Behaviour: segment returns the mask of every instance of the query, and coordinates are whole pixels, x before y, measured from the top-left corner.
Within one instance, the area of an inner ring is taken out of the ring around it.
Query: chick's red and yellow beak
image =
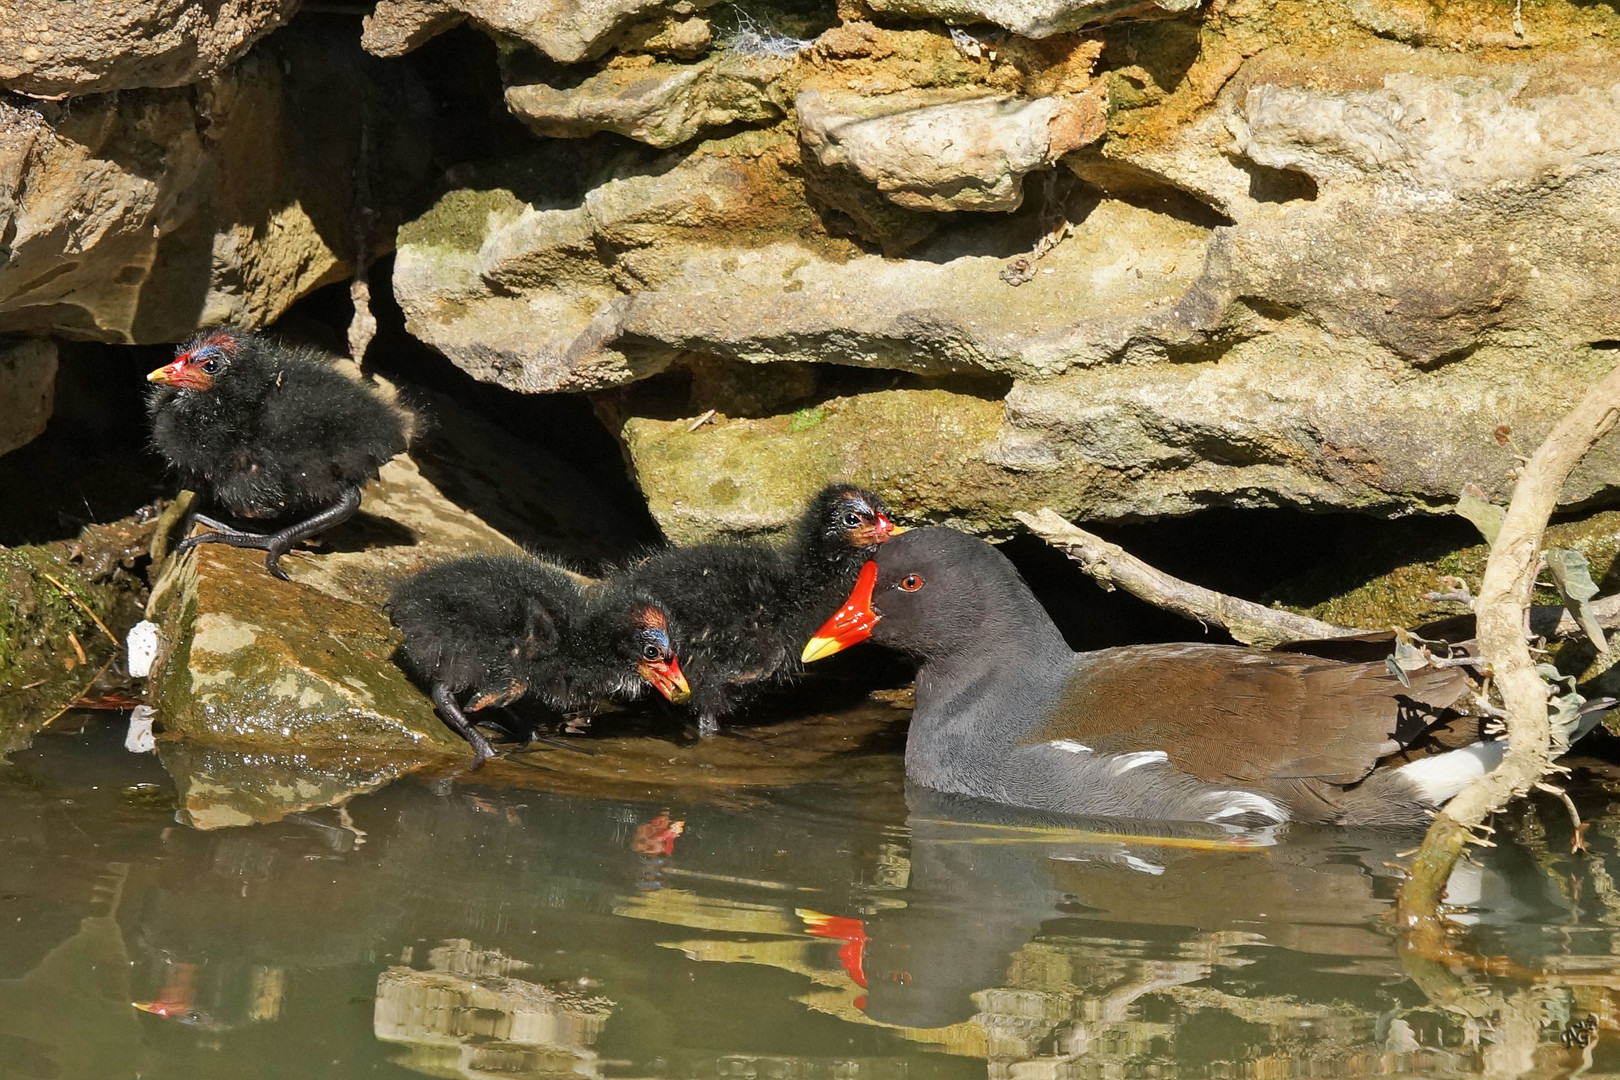
[[[869,524],[865,524],[854,531],[853,540],[856,547],[871,547],[883,543],[892,537],[906,531],[904,527],[895,525],[889,517],[882,513],[876,513]]]
[[[212,384],[212,379],[197,366],[191,363],[192,353],[188,353],[182,355],[169,364],[148,373],[146,381],[195,390],[208,390]]]
[[[873,629],[882,618],[872,610],[872,598],[878,574],[877,563],[868,560],[862,567],[853,590],[841,608],[823,624],[805,646],[801,656],[802,662],[809,663],[837,653],[870,637]]]
[[[682,703],[691,697],[691,690],[679,666],[678,658],[672,654],[668,660],[643,661],[638,664],[638,670],[642,677],[668,700],[675,703]]]

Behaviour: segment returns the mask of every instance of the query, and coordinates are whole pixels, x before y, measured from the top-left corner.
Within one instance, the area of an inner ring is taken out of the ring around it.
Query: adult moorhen
[[[898,530],[877,495],[845,483],[834,483],[817,494],[802,513],[786,548],[751,543],[723,542],[663,550],[645,558],[615,582],[614,588],[652,599],[669,614],[678,649],[694,691],[689,706],[697,715],[700,736],[716,734],[720,720],[762,689],[787,681],[801,670],[798,648],[826,609],[846,592],[868,555]]]
[[[802,652],[807,663],[869,637],[920,659],[905,761],[909,778],[933,789],[1064,814],[1188,820],[1243,827],[1298,821],[1363,825],[1421,825],[1433,809],[1500,760],[1502,744],[1482,742],[1396,766],[1378,767],[1380,759],[1398,751],[1471,688],[1471,679],[1457,667],[1416,672],[1406,688],[1382,666],[1220,645],[1162,644],[1073,653],[1011,563],[989,544],[946,528],[926,528],[892,540],[865,565],[844,607],[828,620]]]
[[[203,491],[235,518],[293,521],[270,533],[244,531],[199,514],[194,517],[213,531],[182,540],[177,552],[205,542],[266,549],[266,566],[278,579],[289,580],[277,561],[296,543],[345,521],[359,509],[361,485],[377,477],[380,466],[406,449],[412,414],[339,371],[318,351],[229,328],[202,331],[171,363],[147,375],[156,385],[147,402],[155,446],[181,474],[186,486]]]
[[[589,705],[595,696],[635,694],[642,679],[676,701],[688,692],[661,613],[651,606],[628,610],[622,617],[588,609],[579,585],[567,573],[527,555],[473,555],[431,565],[395,586],[387,604],[390,617],[403,633],[401,656],[408,671],[426,684],[442,718],[474,747],[476,769],[494,752],[465,714],[457,696],[470,692],[465,711],[508,705],[530,694],[564,713]]]

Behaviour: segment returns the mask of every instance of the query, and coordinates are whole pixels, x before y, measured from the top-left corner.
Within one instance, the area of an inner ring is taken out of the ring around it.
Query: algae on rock
[[[158,626],[162,644],[149,679],[147,697],[165,734],[212,745],[283,752],[347,751],[415,765],[470,753],[465,743],[442,724],[429,701],[392,662],[399,639],[381,606],[394,581],[435,558],[511,547],[511,541],[446,501],[406,457],[385,464],[380,479],[367,488],[360,515],[328,540],[360,539],[360,548],[307,557],[294,552],[285,561],[293,581],[281,582],[265,571],[262,553],[210,543],[166,560],[158,572],[147,614]]]
[[[145,587],[132,569],[145,553],[152,529],[149,522],[130,519],[105,525],[89,526],[76,540],[29,547],[0,548],[0,756],[26,747],[39,727],[87,692],[117,655],[122,635],[138,618]]]

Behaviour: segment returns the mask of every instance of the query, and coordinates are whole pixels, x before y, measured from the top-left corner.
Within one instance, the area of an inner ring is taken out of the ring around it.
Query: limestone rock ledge
[[[788,108],[775,81],[789,65],[784,58],[722,54],[692,64],[658,63],[643,67],[608,68],[569,89],[557,89],[541,83],[508,86],[504,97],[509,109],[539,135],[554,137],[583,137],[598,131],[612,131],[655,147],[666,148],[685,143],[707,131],[739,123],[751,123],[779,119]]]
[[[1101,92],[1028,99],[932,91],[904,92],[877,97],[807,89],[795,101],[803,142],[824,166],[847,166],[899,206],[917,210],[1014,211],[1022,204],[1024,176],[1102,137],[1106,124],[1106,98]]]
[[[367,50],[378,56],[399,56],[466,19],[497,36],[519,40],[558,62],[573,63],[598,57],[638,24],[669,14],[687,15],[712,5],[717,0],[381,0],[365,21],[362,41]]]
[[[205,323],[263,326],[308,292],[353,273],[356,168],[362,122],[372,123],[371,166],[372,207],[384,209],[368,242],[374,256],[391,248],[394,211],[428,169],[433,113],[427,95],[409,73],[367,58],[354,44],[321,32],[318,25],[297,24],[196,86],[88,96],[64,104],[0,99],[0,329],[119,343],[174,342]],[[51,9],[102,8],[50,2]]]
[[[42,98],[92,94],[142,87],[174,87],[208,78],[244,54],[260,38],[286,22],[297,10],[302,0],[215,0],[211,3],[149,0],[116,3],[64,3],[59,0],[9,0],[0,12],[0,88]]]
[[[1504,496],[1512,454],[1491,439],[1499,424],[1531,446],[1612,357],[1620,332],[1620,273],[1602,240],[1620,223],[1620,56],[1580,24],[1553,44],[1487,54],[1396,45],[1347,19],[1304,29],[1262,4],[1212,6],[1205,27],[1156,22],[1132,30],[1143,63],[1123,68],[1117,40],[1097,58],[1110,109],[1101,140],[1008,153],[981,178],[974,166],[915,183],[882,162],[897,162],[919,179],[952,163],[945,144],[853,132],[965,102],[1035,115],[1091,94],[1088,55],[1062,38],[1045,44],[1063,64],[1041,69],[1034,42],[966,42],[852,22],[826,33],[795,67],[797,115],[773,128],[698,142],[680,157],[623,156],[572,194],[536,183],[476,185],[452,194],[402,233],[395,285],[414,332],[476,375],[523,391],[612,390],[663,373],[658,392],[614,398],[615,422],[661,526],[683,540],[769,528],[814,483],[840,473],[869,478],[893,501],[981,531],[1011,528],[1010,511],[1042,503],[1090,520],[1153,518],[1218,506],[1283,506],[1394,515],[1443,509],[1465,482]],[[737,384],[799,383],[807,366],[891,369],[890,391],[934,389],[963,395],[962,435],[910,432],[983,479],[913,497],[876,429],[887,406],[874,383],[870,420],[848,426],[814,477],[791,472],[771,440],[805,408],[853,416],[849,379],[820,369],[809,388],[760,412],[770,393],[682,402],[681,379],[726,363],[758,374]],[[896,214],[940,220],[877,256],[870,236],[839,234],[845,205],[822,195],[864,187]],[[1613,500],[1613,442],[1602,445],[1565,492],[1566,507]],[[972,57],[1017,55],[1017,85]],[[709,441],[743,499],[728,505],[723,475],[697,447]],[[1167,73],[1151,51],[1175,46],[1181,63]],[[986,403],[1002,409],[994,433],[979,430]],[[713,407],[713,423],[684,430]]]
[[[323,553],[292,553],[283,561],[293,580],[281,583],[263,568],[263,552],[205,544],[182,557],[170,557],[157,573],[146,617],[158,625],[161,645],[148,681],[147,698],[166,737],[232,749],[285,754],[354,756],[346,768],[373,768],[381,758],[398,770],[468,755],[466,744],[439,721],[430,702],[391,661],[399,639],[381,606],[395,580],[434,559],[513,546],[509,540],[446,501],[406,457],[386,464],[378,481],[365,490],[361,514],[326,538],[334,549]]]

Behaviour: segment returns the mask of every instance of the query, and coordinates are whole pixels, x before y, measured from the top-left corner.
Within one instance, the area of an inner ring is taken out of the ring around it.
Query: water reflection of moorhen
[[[1478,743],[1395,767],[1377,768],[1380,759],[1400,750],[1472,687],[1471,679],[1457,667],[1414,672],[1406,688],[1382,666],[1218,645],[1165,643],[1074,654],[1011,563],[991,546],[948,528],[909,532],[878,549],[847,601],[804,649],[807,662],[870,637],[921,659],[906,753],[907,775],[927,787],[1043,810],[1072,814],[1203,821],[1234,826],[1271,825],[1291,820],[1366,825],[1421,825],[1438,805],[1499,762],[1501,743]]]
[[[761,544],[726,542],[668,549],[647,557],[613,586],[653,598],[669,613],[677,649],[693,686],[691,707],[697,714],[700,735],[717,733],[721,719],[759,691],[787,680],[801,669],[798,650],[824,610],[844,592],[871,551],[897,531],[876,495],[847,484],[833,484],[822,490],[803,511],[790,544],[781,549]]]
[[[205,542],[266,549],[266,566],[276,577],[287,580],[277,561],[296,543],[345,521],[359,509],[361,485],[377,477],[380,466],[406,449],[411,414],[340,371],[315,350],[224,327],[201,333],[169,364],[148,374],[148,380],[157,384],[147,401],[155,446],[181,474],[185,485],[204,492],[235,518],[274,520],[300,518],[271,533],[242,531],[198,514],[196,519],[215,531],[184,539],[176,550],[183,551]]]
[[[593,696],[636,693],[643,678],[671,698],[682,698],[687,688],[669,642],[663,614],[649,604],[621,613],[588,612],[579,585],[568,574],[527,555],[475,555],[432,565],[396,586],[388,602],[389,615],[403,633],[401,653],[408,670],[427,685],[442,718],[474,747],[476,769],[494,752],[466,716],[456,697],[471,692],[466,711],[508,705],[529,694],[563,712],[587,706]]]

